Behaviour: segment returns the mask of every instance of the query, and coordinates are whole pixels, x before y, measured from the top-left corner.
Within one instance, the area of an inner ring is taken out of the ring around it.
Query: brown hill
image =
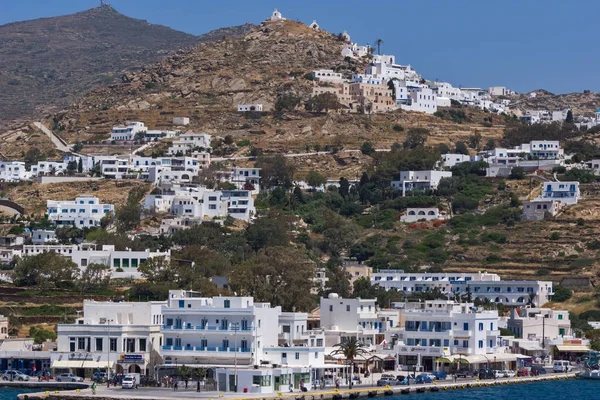
[[[9,120],[30,118],[45,111],[62,109],[81,94],[95,87],[112,83],[124,73],[160,59],[181,48],[186,48],[201,42],[242,34],[254,26],[250,24],[217,30],[201,36],[195,36],[122,15],[108,5],[70,15],[13,23],[0,26],[0,88],[0,124],[6,124]]]
[[[576,114],[592,115],[600,106],[600,93],[589,92],[579,93],[560,94],[556,95],[545,90],[534,90],[535,97],[531,97],[530,93],[514,95],[509,98],[512,100],[511,108],[515,107],[524,110],[544,110],[555,111],[569,108]]]

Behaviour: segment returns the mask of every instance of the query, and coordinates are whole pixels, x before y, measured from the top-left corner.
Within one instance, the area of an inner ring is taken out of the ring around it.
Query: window
[[[349,312],[350,312],[350,305],[347,305],[346,307],[346,311]]]
[[[75,338],[70,338],[70,351],[73,352],[76,350],[76,345]]]
[[[216,201],[217,199],[217,197],[215,196],[209,196],[208,200],[211,201]]]
[[[224,300],[224,308],[230,308],[230,300]]]
[[[209,206],[209,210],[216,210],[217,207],[215,206],[217,205],[211,204]]]
[[[444,339],[443,344],[444,347],[448,347],[449,345],[449,339]]]
[[[314,352],[314,358],[317,359],[318,359],[318,352]]]
[[[110,338],[110,347],[109,351],[113,351],[116,352],[117,350],[117,339],[115,338]]]
[[[300,359],[300,354],[301,353],[297,352],[295,354],[295,359],[298,360]]]
[[[98,352],[102,352],[103,350],[103,339],[101,338],[96,338],[95,341],[95,350]]]
[[[484,346],[484,344],[483,340],[479,340],[478,342],[478,346],[481,350]]]
[[[330,305],[329,307],[329,311],[332,312],[333,312],[333,305]]]
[[[464,324],[463,322],[463,330],[468,331],[469,329],[469,325],[466,321]]]
[[[484,324],[483,323],[479,323],[479,331],[483,331],[484,327]]]
[[[558,320],[562,320],[563,319],[563,315],[562,314],[558,314]]]
[[[287,359],[287,353],[282,353],[281,355],[282,359]]]
[[[323,345],[323,339],[317,339],[316,342],[317,347],[322,347]]]
[[[254,386],[255,385],[263,387],[267,387],[271,386],[271,376],[269,375],[263,375],[265,376],[259,375],[257,375],[252,377],[253,378],[252,382]]]
[[[127,338],[125,343],[126,345],[126,352],[130,353],[134,353],[135,351],[135,339],[131,338]]]
[[[82,338],[78,338],[77,343],[78,344],[77,349],[80,350],[87,350],[86,345],[86,338],[80,337]]]

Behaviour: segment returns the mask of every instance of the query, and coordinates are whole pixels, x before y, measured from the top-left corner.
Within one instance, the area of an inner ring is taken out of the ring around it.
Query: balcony
[[[226,347],[198,346],[172,346],[166,345],[161,347],[163,355],[175,355],[185,353],[191,356],[200,357],[231,358],[235,357],[250,358],[254,350],[253,348],[237,347],[237,353],[235,348]]]
[[[226,326],[194,325],[164,325],[161,327],[161,331],[172,331],[177,330],[184,331],[191,331],[214,332],[227,332],[231,333],[238,332],[250,332],[255,330],[255,326],[240,327],[230,326],[232,325]]]

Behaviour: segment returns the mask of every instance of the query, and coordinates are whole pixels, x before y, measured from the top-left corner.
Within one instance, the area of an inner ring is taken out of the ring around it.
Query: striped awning
[[[109,363],[101,361],[79,360],[56,360],[51,363],[51,368],[75,368],[96,369],[100,369],[105,368],[108,366],[111,370],[115,364],[113,360]]]
[[[590,350],[589,346],[581,345],[558,345],[556,346],[558,350],[558,351],[571,352],[586,352]]]

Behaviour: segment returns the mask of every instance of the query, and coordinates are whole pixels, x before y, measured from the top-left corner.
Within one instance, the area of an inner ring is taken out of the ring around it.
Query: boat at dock
[[[576,374],[576,377],[583,379],[598,380],[600,380],[600,370],[596,369],[587,369],[584,371],[580,372]]]

